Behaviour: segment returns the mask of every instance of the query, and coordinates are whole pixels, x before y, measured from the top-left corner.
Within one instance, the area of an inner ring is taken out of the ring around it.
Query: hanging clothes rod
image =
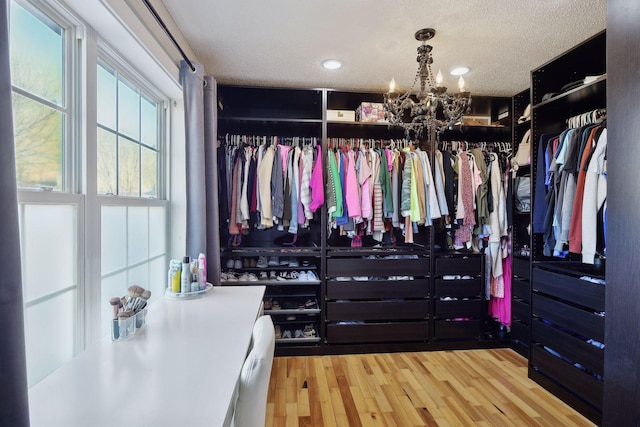
[[[167,27],[155,9],[148,0],[142,0],[142,1],[151,13],[157,22],[161,27],[170,39],[181,55],[193,73],[196,69],[192,62],[189,59],[186,54],[180,46]]]

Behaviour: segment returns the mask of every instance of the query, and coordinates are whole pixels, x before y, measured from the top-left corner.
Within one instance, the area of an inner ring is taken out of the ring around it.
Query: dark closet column
[[[608,161],[608,229],[606,311],[606,334],[603,426],[630,426],[640,425],[640,385],[640,327],[640,265],[638,261],[640,250],[640,189],[638,182],[640,159],[640,76],[640,2],[624,0],[609,0],[607,4],[608,15],[607,32],[607,55]]]

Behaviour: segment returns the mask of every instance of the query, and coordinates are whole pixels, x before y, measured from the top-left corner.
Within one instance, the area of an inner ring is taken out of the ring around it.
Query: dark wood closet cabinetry
[[[358,245],[352,245],[351,239],[330,226],[326,204],[315,212],[307,228],[299,228],[295,242],[286,227],[256,228],[257,219],[252,216],[248,227],[239,234],[230,233],[229,222],[221,221],[220,235],[223,277],[222,285],[266,285],[265,312],[273,316],[277,329],[276,353],[281,354],[323,354],[351,352],[493,347],[506,345],[492,333],[485,295],[484,255],[470,250],[456,252],[435,244],[434,230],[440,225],[418,226],[413,232],[413,239],[408,243],[399,228],[386,229],[381,242],[364,235]],[[325,186],[328,178],[326,171],[328,155],[344,144],[341,149],[351,149],[362,143],[377,149],[405,147],[404,132],[387,124],[334,120],[328,115],[331,110],[354,111],[364,102],[381,103],[383,94],[322,89],[299,89],[267,88],[218,85],[218,132],[220,144],[218,158],[225,159],[228,147],[249,146],[254,150],[263,143],[304,146],[315,143],[321,148]],[[440,141],[466,141],[470,143],[511,142],[511,98],[474,97],[472,116],[488,117],[494,126],[473,125],[442,133]],[[435,147],[421,146],[433,164]],[[223,185],[225,180],[221,180],[221,198],[229,198]],[[312,271],[316,277],[300,276],[301,271]],[[313,335],[303,334],[311,328]]]
[[[545,234],[536,224],[536,204],[543,200],[536,192],[543,188],[548,192],[548,187],[538,185],[540,162],[544,157],[539,153],[541,137],[548,134],[558,135],[570,126],[566,119],[606,107],[606,67],[605,54],[606,36],[603,31],[555,59],[532,71],[531,77],[532,115],[532,197],[534,214],[531,253],[532,258],[531,283],[530,361],[529,376],[598,424],[602,419],[604,369],[605,288],[604,283],[605,260],[603,254],[597,254],[594,265],[582,263],[582,256],[570,252],[561,259],[556,251],[552,254],[547,240],[545,249]],[[521,273],[526,276],[526,268],[519,269],[520,274],[514,270],[519,277],[513,282],[519,282]],[[585,83],[586,76],[594,77]]]
[[[530,163],[512,167],[510,187],[513,201],[511,208],[512,273],[512,298],[511,347],[525,357],[529,358],[530,329],[531,311],[530,307],[531,291],[530,280],[531,270],[531,210],[530,197],[528,209],[525,203],[518,203],[518,187],[522,185],[522,180],[528,183],[529,197],[531,193],[531,115],[530,90],[528,89],[517,94],[513,98],[513,145],[514,156],[522,150],[526,150]],[[526,148],[528,138],[530,146]]]

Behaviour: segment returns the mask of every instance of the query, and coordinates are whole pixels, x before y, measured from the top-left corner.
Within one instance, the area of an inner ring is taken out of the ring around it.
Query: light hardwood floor
[[[402,426],[594,426],[591,422],[528,378],[526,359],[510,349],[476,350],[330,356],[278,357],[274,359],[268,397],[266,426]]]

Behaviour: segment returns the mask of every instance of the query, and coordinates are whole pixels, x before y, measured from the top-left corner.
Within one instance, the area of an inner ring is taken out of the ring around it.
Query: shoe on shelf
[[[308,279],[306,280],[311,281],[319,281],[319,280],[318,276],[312,271],[310,270],[306,272]]]
[[[238,281],[238,279],[235,273],[231,272],[227,272],[226,275],[226,281]]]
[[[300,267],[300,265],[297,259],[298,258],[292,257],[289,260],[288,265],[289,267],[296,268]]]
[[[274,310],[280,310],[281,308],[281,307],[278,301],[272,301],[271,309]]]
[[[287,272],[280,272],[277,277],[276,280],[281,281],[285,281],[289,279],[289,274],[288,276]]]
[[[268,266],[268,262],[266,257],[264,256],[259,256],[257,261],[256,263],[256,267],[259,268],[265,268]]]
[[[257,265],[257,260],[254,258],[250,258],[249,261],[249,267],[251,268],[255,268]]]
[[[226,263],[226,267],[230,269],[234,268],[234,262],[233,258],[229,258]]]
[[[241,269],[242,267],[242,260],[239,258],[237,258],[234,262],[234,268],[237,269]]]
[[[272,300],[271,298],[267,298],[263,300],[263,305],[265,310],[267,310],[271,309],[272,305]]]
[[[304,303],[304,308],[310,309],[314,309],[317,308],[317,301],[309,299]]]
[[[282,338],[284,339],[288,338],[292,338],[291,331],[289,330],[285,330],[282,334]]]
[[[269,274],[269,280],[277,280],[276,273],[275,271],[270,271]]]
[[[296,330],[295,329],[294,337],[297,338],[304,338],[304,334],[302,330],[300,329]]]
[[[316,332],[313,326],[314,325],[307,325],[304,330],[303,333],[304,337],[307,338],[311,338],[316,337]]]
[[[288,278],[292,280],[300,280],[299,277],[299,273],[296,271],[292,271],[288,273]]]
[[[302,271],[298,273],[298,281],[308,281],[310,280],[308,275],[307,272],[303,271]]]
[[[287,314],[286,320],[288,321],[292,321],[296,320],[296,316],[292,314],[288,315]]]
[[[261,271],[260,273],[259,280],[268,280],[268,276],[266,271]]]
[[[303,259],[302,262],[302,266],[307,267],[310,265],[310,261],[307,259]]]
[[[288,266],[290,262],[290,258],[286,257],[283,257],[279,259],[279,265],[282,266]]]
[[[278,266],[279,264],[279,258],[276,256],[273,256],[269,257],[268,265],[271,266]]]
[[[278,339],[282,338],[282,334],[281,330],[280,325],[275,325],[275,338]]]
[[[239,280],[244,281],[258,281],[258,277],[253,273],[245,273],[243,274],[242,274]]]
[[[250,266],[250,262],[249,258],[245,258],[242,260],[242,264],[243,268],[249,268]]]

